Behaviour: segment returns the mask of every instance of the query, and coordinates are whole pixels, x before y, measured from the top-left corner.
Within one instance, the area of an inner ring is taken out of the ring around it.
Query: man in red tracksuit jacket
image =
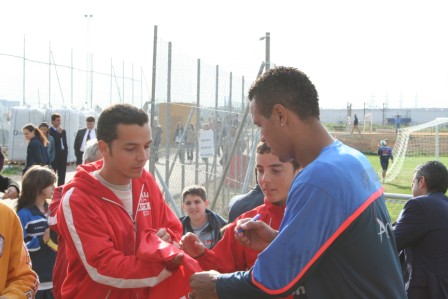
[[[237,271],[245,271],[251,268],[254,264],[260,251],[246,247],[241,244],[235,239],[234,232],[238,219],[252,218],[257,214],[261,216],[258,220],[264,222],[274,229],[278,231],[285,212],[287,195],[292,182],[299,168],[298,162],[282,162],[275,156],[271,152],[271,148],[264,142],[260,142],[257,147],[256,152],[256,166],[258,183],[265,195],[264,204],[261,205],[239,216],[236,220],[225,227],[225,232],[223,236],[213,249],[209,250],[202,244],[195,234],[189,233],[182,237],[181,244],[184,251],[197,259],[201,266],[205,270],[215,270],[221,273],[229,273]]]
[[[81,166],[72,181],[65,186],[57,215],[58,228],[66,243],[66,251],[68,262],[67,276],[62,287],[62,298],[151,298],[152,287],[156,286],[172,275],[184,259],[181,250],[176,246],[182,233],[182,227],[178,219],[165,202],[153,176],[144,169],[148,158],[151,141],[151,135],[147,113],[128,104],[117,104],[105,109],[99,117],[97,134],[98,146],[104,160],[96,162],[99,170],[95,171]]]

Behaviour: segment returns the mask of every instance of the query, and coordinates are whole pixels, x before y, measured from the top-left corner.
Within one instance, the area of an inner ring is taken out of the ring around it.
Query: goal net
[[[393,163],[389,164],[389,167],[385,181],[388,183],[400,183],[401,180],[406,180],[410,183],[414,173],[415,167],[427,161],[434,160],[438,160],[448,166],[448,118],[436,118],[433,121],[399,130],[396,142],[393,148],[393,154],[394,158]]]
[[[363,132],[372,132],[372,113],[367,113],[366,115],[365,113],[363,124]]]

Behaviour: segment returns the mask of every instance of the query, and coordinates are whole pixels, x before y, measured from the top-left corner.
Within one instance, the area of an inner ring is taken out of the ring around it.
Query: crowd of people
[[[66,132],[60,125],[61,115],[52,115],[52,125],[47,134],[34,126],[24,127],[24,134],[29,141],[29,154],[34,156],[23,175],[21,189],[15,181],[0,176],[0,190],[6,198],[18,198],[16,212],[0,203],[0,298],[147,298],[151,299],[276,298],[448,298],[448,245],[444,237],[448,229],[448,198],[445,194],[448,188],[448,169],[438,161],[425,162],[416,168],[412,182],[413,198],[406,203],[397,221],[392,223],[385,204],[383,187],[374,169],[362,153],[332,138],[319,119],[318,93],[307,75],[294,68],[277,66],[256,79],[248,93],[253,123],[260,128],[261,138],[256,150],[256,189],[234,200],[228,220],[208,209],[207,191],[200,185],[187,186],[182,193],[182,205],[186,215],[179,219],[165,201],[153,175],[145,169],[154,137],[147,113],[129,104],[115,104],[104,110],[99,117],[97,128],[87,126],[76,138],[78,168],[72,180],[65,183],[65,168],[59,164],[67,159]],[[178,144],[187,135],[186,131],[173,137]],[[54,159],[51,153],[49,136],[53,137]]]

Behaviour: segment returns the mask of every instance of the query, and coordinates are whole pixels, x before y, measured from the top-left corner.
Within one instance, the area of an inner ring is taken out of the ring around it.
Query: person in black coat
[[[409,299],[425,299],[448,298],[448,198],[445,194],[448,188],[448,171],[444,164],[437,161],[429,161],[417,167],[413,178],[412,185],[413,198],[407,202],[393,228],[396,240],[397,247],[403,263],[406,291]]]
[[[25,174],[30,167],[34,165],[40,165],[44,166],[50,164],[50,158],[46,146],[48,145],[48,141],[44,134],[36,127],[32,124],[27,124],[22,129],[25,139],[29,142],[27,148],[26,163],[24,168],[22,174]]]
[[[244,213],[253,209],[258,206],[264,204],[264,195],[260,187],[257,182],[254,188],[247,193],[234,196],[230,202],[230,206],[228,218],[228,222],[231,223],[237,218]]]
[[[62,128],[61,123],[61,115],[57,113],[53,113],[51,117],[52,126],[50,129],[50,135],[53,136],[55,143],[55,160],[51,164],[51,166],[58,176],[58,180],[57,185],[59,186],[65,184],[65,180],[66,172],[68,151],[66,131]]]
[[[76,158],[76,165],[78,165],[82,164],[83,156],[84,151],[86,146],[86,142],[92,139],[96,139],[95,118],[92,116],[88,116],[86,119],[86,128],[85,128],[78,130],[75,138],[74,145],[74,150]]]
[[[18,183],[13,180],[10,178],[0,175],[0,192],[4,192],[3,199],[13,199],[18,198],[20,191]],[[3,168],[5,158],[0,147],[0,172]]]

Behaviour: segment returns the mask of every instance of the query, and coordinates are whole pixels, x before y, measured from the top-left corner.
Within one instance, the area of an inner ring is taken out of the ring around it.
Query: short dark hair
[[[185,202],[185,199],[187,195],[194,195],[198,196],[204,201],[208,200],[207,199],[207,196],[205,188],[201,186],[197,185],[186,186],[182,193],[182,202]]]
[[[51,116],[51,120],[52,122],[56,120],[57,118],[61,118],[61,114],[57,113],[53,113]]]
[[[296,68],[288,67],[277,67],[268,71],[256,79],[249,91],[249,101],[252,101],[256,96],[256,102],[258,110],[265,118],[270,118],[274,104],[281,104],[286,108],[296,113],[302,120],[306,120],[310,118],[319,118],[320,113],[318,101],[319,101],[317,90],[306,74]]]
[[[425,178],[428,193],[435,192],[441,192],[445,194],[448,189],[448,171],[445,165],[438,161],[428,161],[416,167],[415,174],[415,178],[419,179],[424,176]]]
[[[265,142],[261,142],[257,145],[256,152],[257,154],[261,154],[272,153],[272,151],[268,144]],[[300,168],[300,164],[294,160],[290,160],[292,161],[288,161],[293,165],[294,170],[296,170]],[[257,176],[257,171],[256,174]]]
[[[86,118],[86,122],[95,122],[95,117],[91,116],[89,116]]]
[[[42,126],[43,127],[49,128],[49,126],[47,122],[43,122],[39,125],[39,130]]]
[[[97,139],[105,142],[110,144],[113,140],[117,139],[117,124],[123,124],[129,125],[136,124],[142,126],[150,121],[149,120],[147,113],[141,109],[140,109],[129,104],[115,104],[105,109],[100,115],[98,120],[97,131]]]

